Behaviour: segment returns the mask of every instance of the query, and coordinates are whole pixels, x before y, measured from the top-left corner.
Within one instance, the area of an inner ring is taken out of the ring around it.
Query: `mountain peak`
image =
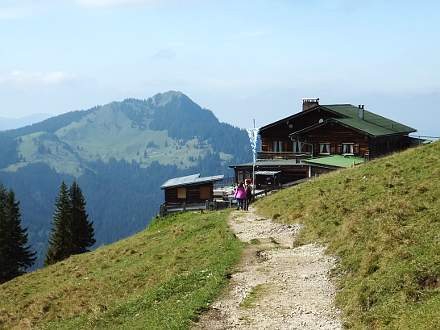
[[[162,107],[167,106],[168,104],[177,103],[175,102],[186,103],[195,104],[190,98],[183,93],[179,91],[175,91],[171,90],[166,92],[156,94],[151,98],[148,100],[153,104],[151,105]]]

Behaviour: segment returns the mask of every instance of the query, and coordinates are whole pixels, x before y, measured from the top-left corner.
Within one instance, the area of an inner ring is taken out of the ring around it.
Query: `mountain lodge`
[[[409,136],[415,129],[376,114],[365,109],[364,105],[355,106],[350,104],[319,105],[319,98],[305,98],[302,104],[302,111],[262,127],[259,132],[261,140],[261,150],[257,153],[256,170],[256,185],[262,187],[266,185],[283,184],[318,175],[335,169],[354,166],[374,158],[405,149],[415,144],[417,140]],[[253,163],[248,163],[229,166],[235,170],[235,181],[239,182],[252,177]]]

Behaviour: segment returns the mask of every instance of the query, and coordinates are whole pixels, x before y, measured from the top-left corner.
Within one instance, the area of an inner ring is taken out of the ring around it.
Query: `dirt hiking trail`
[[[250,243],[245,250],[242,260],[231,277],[230,283],[225,293],[214,302],[206,313],[201,316],[199,321],[192,329],[342,329],[339,313],[334,307],[334,300],[335,288],[329,278],[329,273],[335,263],[335,259],[324,254],[324,247],[313,244],[294,247],[294,241],[301,227],[300,225],[282,225],[256,215],[253,208],[249,212],[237,211],[232,213],[229,220],[230,227],[240,240]]]

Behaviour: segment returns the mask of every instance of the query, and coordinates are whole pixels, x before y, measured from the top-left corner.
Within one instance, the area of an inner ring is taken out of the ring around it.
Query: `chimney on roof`
[[[302,101],[302,110],[305,111],[310,109],[314,107],[319,105],[319,98],[303,98]]]
[[[363,105],[358,105],[358,117],[362,120],[364,120],[364,105],[362,104]]]

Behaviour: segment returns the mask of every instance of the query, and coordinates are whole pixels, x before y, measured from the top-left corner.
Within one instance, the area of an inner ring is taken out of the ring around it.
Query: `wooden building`
[[[303,106],[302,111],[262,127],[259,132],[261,140],[261,149],[257,156],[256,170],[281,171],[280,180],[283,183],[320,174],[337,168],[346,167],[350,164],[356,165],[370,159],[408,148],[415,143],[415,139],[411,138],[409,134],[415,132],[415,129],[366,110],[363,105],[356,106],[349,104],[319,105],[319,99],[303,99]],[[235,171],[236,180],[241,182],[243,178],[252,177],[252,163],[231,166]]]
[[[181,177],[171,179],[165,182],[161,187],[164,191],[165,201],[161,208],[161,209],[165,209],[165,212],[205,208],[206,203],[212,201],[214,196],[213,191],[214,182],[223,180],[224,176],[222,175],[206,177],[200,177],[200,173],[192,175]]]
[[[267,175],[261,174],[265,172],[277,172],[277,180],[278,184],[284,184],[302,179],[308,176],[308,170],[309,166],[300,162],[295,159],[258,159],[255,166],[257,188],[263,188]],[[253,163],[246,163],[229,166],[235,170],[235,182],[243,182],[247,179],[251,179],[253,176]]]

